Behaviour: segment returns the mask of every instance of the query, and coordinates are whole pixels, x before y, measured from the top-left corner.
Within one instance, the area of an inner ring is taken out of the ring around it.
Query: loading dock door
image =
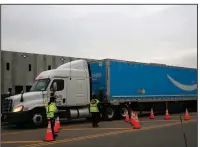
[[[19,86],[15,86],[15,94],[20,94],[23,89],[23,86],[21,86],[17,85]]]

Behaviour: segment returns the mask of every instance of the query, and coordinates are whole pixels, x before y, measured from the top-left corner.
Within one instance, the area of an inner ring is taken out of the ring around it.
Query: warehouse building
[[[71,61],[79,59],[84,59],[88,61],[89,62],[94,60],[92,59],[78,58],[70,57],[58,56],[48,55],[36,54],[17,52],[5,51],[1,50],[1,94],[4,94],[11,90],[13,94],[19,94],[23,89],[26,93],[27,92],[29,91],[33,82],[38,74],[42,71],[47,70],[54,69],[60,65],[65,63]]]

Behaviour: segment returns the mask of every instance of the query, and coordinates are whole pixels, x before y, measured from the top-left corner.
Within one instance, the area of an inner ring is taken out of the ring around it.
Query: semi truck
[[[19,125],[30,123],[36,126],[41,126],[47,124],[45,108],[49,100],[51,91],[55,90],[56,103],[59,113],[59,118],[68,120],[72,119],[85,118],[89,119],[91,117],[89,109],[90,100],[95,96],[98,98],[101,104],[101,112],[103,120],[112,120],[121,118],[125,116],[125,105],[128,103],[134,111],[139,111],[141,114],[144,111],[148,111],[153,107],[155,112],[165,111],[166,107],[166,102],[169,112],[183,110],[187,107],[192,109],[197,107],[197,69],[193,68],[188,68],[175,66],[171,66],[163,64],[132,62],[111,59],[105,59],[92,62],[87,62],[84,60],[77,60],[69,62],[59,66],[55,69],[44,71],[37,76],[29,92],[19,94],[11,96],[5,99],[3,103],[2,121],[12,124]]]

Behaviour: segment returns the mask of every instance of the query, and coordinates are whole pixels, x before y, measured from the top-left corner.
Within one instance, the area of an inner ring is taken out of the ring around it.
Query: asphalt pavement
[[[197,113],[192,113],[190,121],[183,121],[183,129],[180,121],[180,116],[176,114],[170,115],[172,119],[168,120],[164,120],[164,116],[156,116],[156,119],[151,120],[147,117],[142,117],[138,119],[141,125],[141,129],[133,129],[131,125],[123,120],[119,120],[107,122],[102,122],[99,124],[100,128],[92,128],[91,124],[84,120],[78,122],[72,123],[61,123],[62,131],[61,129],[55,142],[43,142],[44,137],[45,139],[46,128],[39,129],[19,128],[6,126],[2,128],[1,137],[1,143],[2,147],[41,147],[45,146],[60,147],[64,147],[68,146],[73,147],[112,147],[110,146],[119,147],[123,146],[134,147],[185,147],[187,142],[187,147],[197,147]],[[184,132],[186,137],[186,141],[185,143],[184,136]]]

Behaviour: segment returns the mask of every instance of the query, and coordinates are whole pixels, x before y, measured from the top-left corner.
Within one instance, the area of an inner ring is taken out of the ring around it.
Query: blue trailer
[[[171,66],[160,64],[145,63],[131,62],[109,59],[103,60],[90,63],[90,70],[92,77],[91,81],[92,91],[93,95],[98,95],[98,99],[108,105],[106,107],[107,115],[109,110],[110,111],[109,115],[107,119],[113,119],[119,114],[124,117],[123,108],[124,110],[124,104],[128,102],[131,103],[132,108],[141,112],[143,111],[150,110],[151,107],[154,106],[154,111],[165,111],[165,107],[166,101],[168,104],[169,112],[175,111],[178,109],[182,111],[185,107],[189,107],[194,108],[197,104],[197,69],[180,67],[175,66]]]
[[[124,117],[124,112],[127,102],[134,111],[140,111],[141,114],[144,111],[149,111],[153,106],[154,112],[165,112],[166,108],[166,102],[170,113],[176,111],[183,111],[187,107],[190,112],[190,108],[197,109],[197,69],[170,66],[159,64],[151,64],[113,60],[109,59],[87,63],[85,60],[79,60],[66,63],[54,69],[41,72],[37,77],[32,87],[30,92],[23,93],[16,95],[10,96],[3,101],[3,107],[2,120],[14,125],[31,124],[38,126],[47,124],[45,107],[49,101],[50,93],[53,93],[56,98],[56,105],[58,109],[58,114],[60,118],[69,119],[86,118],[90,118],[89,105],[91,98],[96,95],[101,103],[101,113],[105,121],[106,120],[112,120],[118,118]]]

